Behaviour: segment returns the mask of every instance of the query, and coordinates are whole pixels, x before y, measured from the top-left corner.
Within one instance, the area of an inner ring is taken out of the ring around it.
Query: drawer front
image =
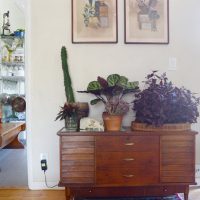
[[[159,182],[159,173],[158,166],[154,166],[156,167],[151,167],[146,170],[146,171],[142,169],[138,168],[134,168],[136,169],[126,167],[120,168],[116,168],[108,167],[105,169],[98,169],[98,172],[96,176],[96,184],[99,185],[103,185],[130,186],[138,186],[142,185],[155,184]]]
[[[159,137],[157,136],[109,136],[105,137],[97,136],[96,139],[96,149],[102,152],[113,151],[159,151]]]
[[[62,183],[71,184],[85,184],[90,184],[94,183],[95,163],[94,148],[95,140],[93,136],[62,136],[61,139],[61,181]]]
[[[162,136],[161,139],[161,182],[169,183],[170,182],[194,183],[195,181],[195,160],[194,156],[195,148],[195,143],[194,136],[190,135],[182,135],[178,136]]]
[[[111,166],[112,167],[137,167],[135,168],[139,167],[146,166],[147,168],[151,166],[155,166],[159,165],[159,152],[97,152],[96,155],[96,167],[98,168]]]

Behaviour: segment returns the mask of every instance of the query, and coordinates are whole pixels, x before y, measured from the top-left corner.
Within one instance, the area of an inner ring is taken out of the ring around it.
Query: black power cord
[[[58,184],[57,184],[53,186],[49,186],[47,182],[46,174],[46,170],[44,170],[45,182],[46,187],[49,188],[54,188],[58,186]]]
[[[54,188],[58,186],[58,184],[57,184],[53,186],[49,186],[47,182],[46,172],[47,168],[47,160],[46,159],[42,159],[41,162],[41,167],[42,171],[44,171],[45,180],[45,184],[47,188]]]

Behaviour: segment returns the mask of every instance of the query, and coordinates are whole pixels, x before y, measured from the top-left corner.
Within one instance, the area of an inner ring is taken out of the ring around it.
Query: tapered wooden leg
[[[185,187],[184,196],[184,200],[188,200],[189,190],[189,186],[187,186]]]

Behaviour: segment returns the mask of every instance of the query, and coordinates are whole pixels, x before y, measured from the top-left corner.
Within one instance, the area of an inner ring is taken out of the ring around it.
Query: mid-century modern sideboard
[[[193,131],[173,132],[145,132],[139,131],[109,132],[67,132],[63,129],[57,133],[60,137],[60,186],[64,186],[66,191],[66,199],[75,200],[83,198],[100,197],[121,197],[144,196],[165,196],[177,193],[184,193],[185,200],[188,200],[189,185],[195,185],[195,135],[198,133]]]

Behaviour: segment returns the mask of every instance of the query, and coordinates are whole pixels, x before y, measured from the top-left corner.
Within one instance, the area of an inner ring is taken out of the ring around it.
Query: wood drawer
[[[179,176],[173,175],[175,176],[162,176],[161,178],[161,182],[166,183],[188,183],[195,184],[195,180],[194,176],[186,176],[188,175],[183,176]]]
[[[190,135],[184,135],[174,136],[167,135],[165,136],[161,136],[161,182],[166,183],[194,183],[194,173],[195,175],[194,169],[195,171],[194,166],[195,161],[194,155],[195,149],[194,136]]]
[[[154,184],[159,183],[159,169],[158,165],[157,167],[153,167],[149,168],[145,171],[138,168],[136,169],[125,167],[127,168],[116,168],[108,167],[105,169],[98,169],[96,173],[96,184],[99,185],[131,185],[138,185]]]
[[[115,167],[137,167],[148,166],[148,167],[152,166],[159,165],[159,152],[116,152],[108,152],[110,153],[105,152],[99,153],[101,152],[97,152],[96,155],[96,167],[106,167],[110,166]]]
[[[80,183],[85,184],[94,183],[95,171],[95,156],[94,152],[95,145],[94,140],[95,142],[94,136],[62,136],[61,139],[61,151],[60,155],[61,161],[61,181],[62,183],[73,184],[78,184]]]
[[[121,151],[159,151],[159,137],[157,136],[114,136],[109,136],[105,137],[97,136],[96,139],[96,145],[97,151]]]

